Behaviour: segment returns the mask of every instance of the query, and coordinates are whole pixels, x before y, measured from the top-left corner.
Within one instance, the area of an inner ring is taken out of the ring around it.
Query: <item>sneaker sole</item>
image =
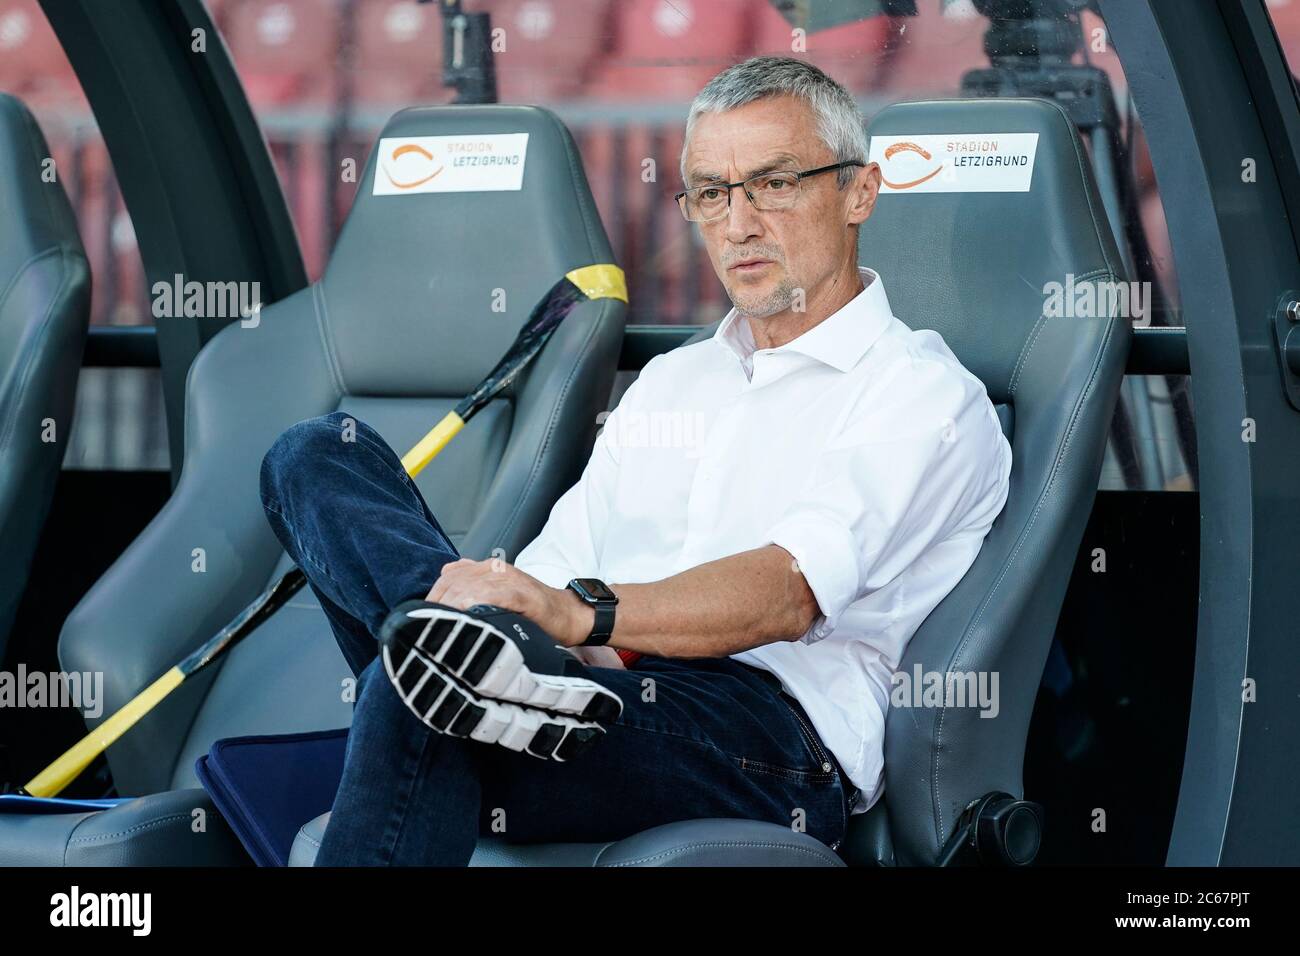
[[[473,616],[442,608],[416,608],[406,613],[409,618],[429,621],[414,642],[413,647],[478,697],[574,716],[583,721],[607,723],[615,720],[622,714],[622,700],[602,685],[589,679],[536,674],[529,669],[518,646],[493,625]],[[394,635],[400,643],[405,635]]]
[[[564,762],[574,759],[605,733],[599,725],[562,715],[554,715],[509,703],[479,697],[448,676],[435,664],[416,649],[394,655],[389,646],[382,646],[381,655],[390,681],[409,710],[428,727],[440,733],[502,746],[540,758]]]

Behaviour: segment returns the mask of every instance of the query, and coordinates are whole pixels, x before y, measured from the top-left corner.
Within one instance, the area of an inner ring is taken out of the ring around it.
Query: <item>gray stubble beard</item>
[[[776,288],[759,303],[743,304],[728,292],[734,306],[740,314],[752,319],[761,319],[788,309],[793,302],[798,288],[797,284],[788,276]]]

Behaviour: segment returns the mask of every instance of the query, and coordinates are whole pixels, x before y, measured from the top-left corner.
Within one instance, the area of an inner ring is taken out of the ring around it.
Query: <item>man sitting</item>
[[[1012,454],[985,390],[933,331],[913,331],[892,314],[881,275],[858,266],[858,231],[876,203],[881,171],[868,157],[863,120],[851,95],[817,68],[796,59],[761,56],[723,71],[694,99],[687,122],[679,209],[699,232],[734,307],[712,338],[653,358],[610,415],[580,480],[557,501],[542,532],[511,563],[461,559],[393,452],[372,429],[336,413],[296,424],[279,438],[262,463],[262,498],[275,533],[310,581],[359,684],[343,779],[316,864],[465,864],[482,832],[517,842],[612,841],[664,823],[703,817],[741,817],[799,827],[834,848],[843,840],[849,813],[866,811],[882,793],[884,720],[892,675],[917,627],[970,567],[1007,496]],[[627,669],[618,651],[644,655]]]

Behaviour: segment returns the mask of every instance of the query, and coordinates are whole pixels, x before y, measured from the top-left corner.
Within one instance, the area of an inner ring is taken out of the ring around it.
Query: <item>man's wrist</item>
[[[566,587],[561,589],[563,605],[567,610],[565,618],[567,622],[566,633],[562,636],[557,636],[566,646],[573,647],[581,644],[588,638],[595,624],[595,609],[582,600],[576,593]]]

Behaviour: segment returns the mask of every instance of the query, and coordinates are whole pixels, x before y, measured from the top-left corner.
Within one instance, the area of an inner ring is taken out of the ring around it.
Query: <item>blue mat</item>
[[[309,733],[231,738],[214,742],[208,754],[197,759],[195,769],[200,782],[250,855],[259,866],[285,866],[296,835],[303,824],[330,809],[342,777],[348,729]]]

